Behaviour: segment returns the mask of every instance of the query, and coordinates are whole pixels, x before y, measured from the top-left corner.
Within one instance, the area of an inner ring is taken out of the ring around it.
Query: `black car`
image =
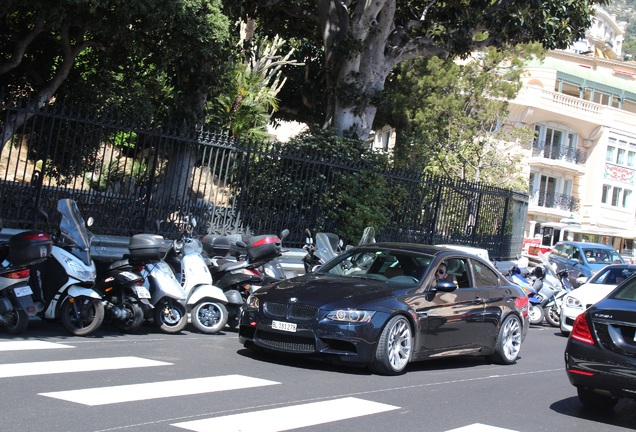
[[[619,285],[603,299],[599,301],[576,318],[566,346],[565,355],[566,371],[571,384],[576,387],[580,401],[586,406],[604,409],[611,409],[621,397],[636,399],[636,277],[631,277]]]
[[[242,314],[239,329],[239,340],[246,348],[319,357],[345,363],[366,365],[375,373],[393,375],[403,372],[408,362],[458,355],[488,356],[497,363],[510,364],[516,361],[528,328],[528,299],[521,289],[507,281],[489,262],[469,253],[442,247],[395,243],[374,243],[356,247],[337,256],[315,272],[261,288],[250,297]],[[442,280],[435,277],[442,263],[448,272]]]

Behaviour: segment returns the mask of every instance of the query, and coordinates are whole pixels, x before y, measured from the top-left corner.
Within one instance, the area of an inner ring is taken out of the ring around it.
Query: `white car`
[[[636,274],[636,265],[624,264],[612,264],[606,266],[578,288],[571,291],[563,300],[560,316],[560,326],[561,332],[565,335],[569,334],[572,329],[573,324],[576,317],[592,305],[607,296],[619,283],[635,274]]]

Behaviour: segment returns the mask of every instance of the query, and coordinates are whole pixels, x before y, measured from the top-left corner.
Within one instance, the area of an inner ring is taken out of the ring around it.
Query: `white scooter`
[[[90,246],[93,235],[89,232],[76,204],[72,199],[62,199],[58,201],[57,209],[62,216],[58,233],[53,236],[52,256],[42,263],[30,267],[31,273],[31,286],[40,300],[44,302],[44,313],[39,315],[45,319],[60,319],[67,330],[73,335],[84,336],[93,332],[100,327],[104,319],[104,308],[101,295],[93,289],[96,276],[96,268],[90,253]]]
[[[196,329],[203,333],[214,334],[222,330],[228,321],[227,298],[223,290],[213,284],[213,279],[206,262],[202,255],[203,247],[200,241],[192,237],[191,232],[196,225],[196,221],[193,217],[189,222],[184,233],[179,239],[174,241],[165,259],[172,268],[186,295],[186,302],[191,322]]]

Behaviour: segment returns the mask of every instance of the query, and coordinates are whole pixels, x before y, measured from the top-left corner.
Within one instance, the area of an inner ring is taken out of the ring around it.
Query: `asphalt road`
[[[566,340],[556,329],[544,326],[531,328],[522,349],[522,358],[513,366],[498,366],[479,358],[457,358],[412,364],[404,375],[392,377],[372,375],[367,370],[330,365],[322,362],[254,354],[242,348],[233,332],[216,335],[197,334],[190,329],[179,335],[165,335],[146,325],[139,334],[126,336],[105,328],[92,337],[83,338],[68,336],[61,325],[34,321],[22,337],[0,335],[0,382],[4,403],[0,431],[184,431],[276,431],[280,430],[333,431],[521,432],[554,431],[564,432],[633,430],[636,425],[636,401],[621,401],[612,414],[601,414],[583,410],[564,372],[563,351]]]

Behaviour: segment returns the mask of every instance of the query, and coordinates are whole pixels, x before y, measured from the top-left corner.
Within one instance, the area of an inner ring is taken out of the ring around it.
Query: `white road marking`
[[[124,369],[157,366],[172,365],[172,363],[163,362],[135,357],[113,357],[111,358],[79,359],[58,361],[0,364],[0,378],[41,375],[106,370]]]
[[[245,413],[172,424],[177,427],[197,432],[219,431],[230,432],[276,432],[321,424],[395,410],[400,408],[395,406],[350,397],[333,400]]]
[[[22,340],[18,341],[4,341],[0,342],[0,351],[11,351],[34,350],[47,349],[70,348],[76,348],[73,346],[56,343],[37,340]]]
[[[157,382],[96,388],[44,393],[38,393],[40,395],[82,404],[92,406],[179,396],[200,394],[273,385],[281,384],[278,382],[238,375],[221,376]]]
[[[474,424],[470,425],[451,430],[445,432],[518,432],[513,430],[477,423]]]

